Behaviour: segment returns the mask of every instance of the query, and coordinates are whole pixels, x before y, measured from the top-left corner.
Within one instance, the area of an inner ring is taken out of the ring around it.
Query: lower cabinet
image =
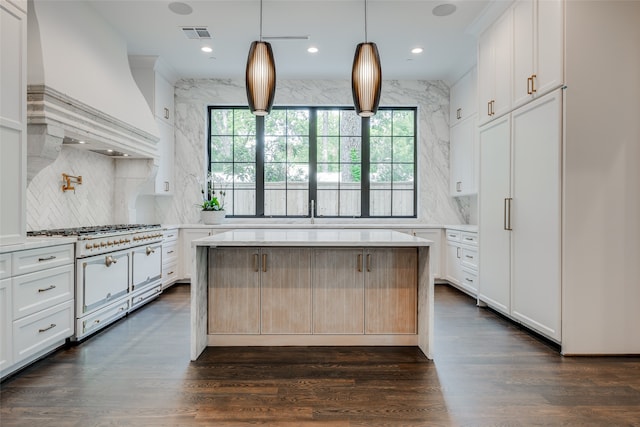
[[[416,248],[374,248],[370,249],[324,248],[218,248],[209,250],[209,334],[399,334],[417,334],[417,276],[418,256]]]
[[[446,252],[446,280],[453,285],[465,292],[474,297],[478,297],[478,248],[477,250],[478,238],[477,233],[452,229],[445,229],[447,251]]]
[[[13,364],[13,362],[12,315],[12,289],[10,277],[5,279],[0,279],[0,373]]]
[[[178,254],[178,238],[179,234],[177,226],[176,228],[169,228],[163,231],[162,262],[162,288],[165,289],[175,283],[179,279],[178,268],[178,263],[179,259]]]
[[[191,279],[191,271],[193,264],[193,250],[191,246],[191,242],[196,239],[197,239],[228,231],[228,229],[221,229],[209,227],[204,227],[200,228],[186,228],[180,229],[180,252],[178,274],[180,279]]]

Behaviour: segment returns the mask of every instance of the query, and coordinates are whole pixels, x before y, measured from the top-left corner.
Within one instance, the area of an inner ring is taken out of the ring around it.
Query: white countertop
[[[446,225],[442,228],[449,229],[462,231],[469,232],[473,232],[477,233],[478,231],[478,225],[475,225],[464,224],[460,225]]]
[[[306,222],[284,223],[280,222],[266,223],[256,223],[242,222],[241,220],[227,219],[224,223],[215,225],[208,225],[199,223],[193,224],[167,225],[163,224],[163,228],[174,228],[193,229],[197,228],[218,229],[441,229],[453,227],[439,224],[403,223],[369,223],[365,222],[357,223],[333,223],[326,220],[317,219],[312,225],[307,218]]]
[[[69,244],[73,244],[77,241],[77,237],[26,237],[25,241],[20,243],[0,246],[0,253],[6,253],[25,250]]]
[[[335,229],[291,229],[285,230],[263,229],[236,229],[192,241],[192,246],[235,246],[239,247],[256,246],[299,246],[330,247],[341,246],[376,247],[415,247],[430,246],[433,242],[429,240],[386,229],[357,229],[353,230]]]

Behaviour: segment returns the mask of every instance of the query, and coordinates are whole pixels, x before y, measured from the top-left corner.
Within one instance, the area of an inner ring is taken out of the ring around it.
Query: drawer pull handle
[[[171,254],[175,252],[172,250],[170,251],[168,251],[167,254]]]
[[[358,254],[357,257],[357,266],[358,272],[362,272],[362,254]]]
[[[94,324],[99,324],[100,323],[100,319],[96,319],[94,322]]]
[[[38,262],[48,261],[51,260],[56,259],[56,256],[52,256],[54,255],[48,257],[42,258],[38,258]]]
[[[467,256],[465,257],[469,259],[473,259],[473,256],[468,255],[464,255]]]
[[[57,325],[52,323],[50,326],[43,328],[38,330],[39,333],[42,333],[47,331],[51,329],[56,327]]]
[[[465,278],[466,281],[472,283],[473,283],[473,280],[469,278]]]
[[[117,260],[111,256],[106,256],[105,261],[106,268],[107,267],[109,267],[113,264],[117,263]]]
[[[457,247],[456,250],[456,256],[458,259],[461,258],[460,252],[461,248],[459,247]]]
[[[147,248],[146,246],[146,255],[149,256],[151,254],[155,253],[155,250],[148,246]]]
[[[367,266],[367,272],[371,272],[371,254],[367,254],[367,260],[366,258]]]
[[[44,292],[55,289],[57,287],[54,285],[50,285],[49,287],[45,288],[38,289],[38,291],[39,293]]]
[[[174,275],[174,271],[170,271],[169,273],[168,271],[168,276],[172,275],[173,273]]]
[[[469,241],[473,241],[474,239],[469,237],[465,237],[465,240]]]
[[[449,237],[454,238],[457,236],[454,234],[449,234]]]

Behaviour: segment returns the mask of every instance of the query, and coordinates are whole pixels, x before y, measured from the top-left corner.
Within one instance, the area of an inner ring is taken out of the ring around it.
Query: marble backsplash
[[[155,222],[175,224],[199,222],[199,210],[196,205],[200,199],[198,181],[205,175],[206,162],[207,105],[246,105],[245,85],[243,80],[181,80],[175,85],[175,191],[172,197],[138,196],[136,222]],[[113,223],[118,218],[114,186],[117,179],[116,164],[111,158],[87,151],[64,146],[57,160],[33,178],[27,189],[27,230],[81,226]],[[436,224],[474,223],[477,217],[475,197],[449,197],[449,87],[442,81],[384,81],[380,105],[389,106],[417,106],[419,115],[418,178],[418,222]],[[297,105],[352,106],[350,81],[326,81],[293,80],[278,82],[275,105]],[[76,186],[76,191],[61,192],[61,173],[83,176],[83,184]],[[379,222],[398,222],[386,219]]]
[[[422,223],[443,224],[468,223],[473,220],[473,200],[469,198],[451,198],[449,194],[449,88],[443,81],[383,81],[380,106],[417,106],[419,118],[418,165],[418,221]],[[246,105],[246,94],[243,80],[186,79],[177,82],[175,92],[175,191],[173,197],[156,197],[154,203],[156,221],[163,223],[199,223],[199,210],[196,206],[200,198],[198,181],[204,176],[206,168],[207,107],[211,105]],[[274,105],[303,105],[352,106],[350,81],[304,80],[278,81]]]

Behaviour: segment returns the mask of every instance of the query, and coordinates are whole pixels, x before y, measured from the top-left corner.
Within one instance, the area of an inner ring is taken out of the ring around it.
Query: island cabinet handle
[[[362,254],[358,254],[357,257],[357,266],[358,272],[362,272]]]
[[[263,254],[262,257],[262,270],[263,272],[267,272],[267,254]]]
[[[371,270],[371,254],[367,254],[367,260],[366,258],[367,266],[367,272],[370,272]]]
[[[253,254],[253,268],[254,272],[258,272],[259,271],[258,266],[258,254]]]

